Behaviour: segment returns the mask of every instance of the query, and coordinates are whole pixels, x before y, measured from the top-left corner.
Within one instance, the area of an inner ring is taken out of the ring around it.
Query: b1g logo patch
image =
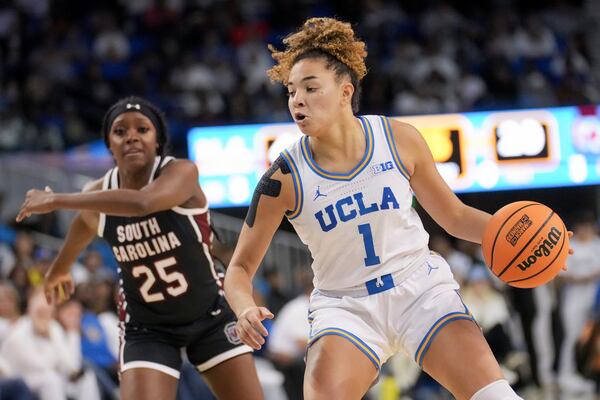
[[[239,337],[235,328],[236,322],[231,322],[227,324],[226,324],[224,328],[224,332],[228,341],[232,344],[237,345],[241,343],[241,339]]]

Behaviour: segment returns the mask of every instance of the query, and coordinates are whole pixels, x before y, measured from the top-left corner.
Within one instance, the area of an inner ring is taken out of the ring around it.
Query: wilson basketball
[[[567,230],[561,218],[550,208],[542,204],[530,201],[519,201],[504,206],[495,213],[486,227],[482,243],[483,255],[486,263],[495,275],[511,286],[522,288],[533,288],[544,284],[553,279],[565,265],[569,250],[569,242]]]

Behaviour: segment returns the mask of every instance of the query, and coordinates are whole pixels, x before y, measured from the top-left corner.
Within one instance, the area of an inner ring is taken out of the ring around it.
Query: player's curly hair
[[[272,45],[268,45],[276,64],[266,72],[272,81],[276,81],[286,84],[290,71],[294,64],[303,59],[310,58],[323,58],[326,62],[328,68],[334,70],[337,77],[348,75],[355,89],[352,100],[352,106],[353,112],[357,113],[361,89],[360,82],[367,73],[365,58],[367,54],[365,43],[356,37],[350,24],[333,18],[309,18],[297,32],[291,34],[284,38],[285,51],[277,51]]]

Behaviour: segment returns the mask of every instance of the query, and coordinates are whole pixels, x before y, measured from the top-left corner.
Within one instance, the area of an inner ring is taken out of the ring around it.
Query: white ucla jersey
[[[428,236],[417,213],[412,206],[413,194],[409,184],[409,177],[397,153],[388,118],[380,116],[362,116],[360,120],[366,136],[366,148],[364,156],[356,167],[344,174],[328,172],[318,166],[312,158],[308,137],[304,137],[281,153],[292,173],[296,196],[296,206],[286,214],[301,239],[308,246],[313,258],[314,284],[317,289],[328,290],[342,290],[356,287],[385,274],[394,274],[409,269],[424,258],[428,251]]]

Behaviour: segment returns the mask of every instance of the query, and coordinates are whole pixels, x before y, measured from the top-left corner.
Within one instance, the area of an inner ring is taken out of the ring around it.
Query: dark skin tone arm
[[[103,191],[98,190],[78,193],[57,193],[32,189],[28,192],[25,200],[17,217],[17,223],[32,214],[46,213],[61,209],[92,211],[118,216],[142,216],[177,206],[201,207],[206,204],[205,197],[198,184],[198,172],[196,166],[188,160],[176,160],[166,165],[157,179],[139,190],[131,189],[119,189]]]
[[[75,217],[71,223],[70,227],[64,242],[58,254],[52,263],[46,275],[44,283],[44,290],[47,302],[50,304],[57,304],[68,300],[74,291],[74,287],[70,271],[71,266],[75,263],[78,257],[92,241],[96,235],[99,218],[99,214],[94,212],[86,211],[81,211]],[[97,180],[86,185],[83,190],[84,192],[93,191],[101,189],[102,184],[101,180]]]

